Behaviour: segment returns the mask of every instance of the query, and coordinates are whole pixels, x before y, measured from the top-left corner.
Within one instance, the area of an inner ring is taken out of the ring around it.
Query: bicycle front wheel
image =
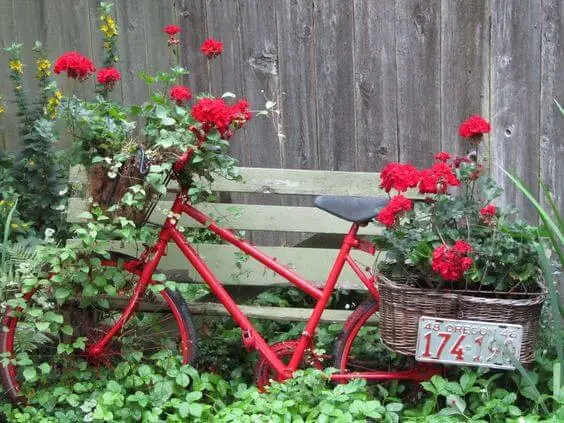
[[[22,297],[26,306],[7,310],[2,322],[2,330],[0,334],[0,378],[4,389],[3,398],[15,403],[27,402],[42,385],[55,382],[74,370],[92,366],[111,368],[115,366],[131,353],[142,354],[143,361],[163,348],[179,354],[184,364],[192,363],[196,354],[196,336],[192,319],[185,301],[177,292],[165,288],[157,294],[148,293],[131,318],[101,354],[93,358],[85,353],[89,345],[96,344],[115,324],[130,299],[125,295],[112,297],[103,305],[80,307],[77,297],[58,305],[52,287],[43,287]],[[123,270],[123,263],[134,258],[113,252],[109,260],[102,260],[102,267],[109,282],[115,281],[125,292],[135,286],[140,276]],[[49,321],[57,324],[58,330],[53,331]],[[38,316],[43,318],[38,322]]]

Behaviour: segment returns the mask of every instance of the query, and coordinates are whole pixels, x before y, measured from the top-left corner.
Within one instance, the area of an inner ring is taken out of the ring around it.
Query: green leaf
[[[201,417],[203,410],[204,412],[205,407],[203,404],[195,403],[191,403],[189,409],[191,415],[195,417]]]
[[[176,120],[170,117],[165,117],[161,119],[161,124],[164,126],[170,126],[175,124],[176,122]]]
[[[67,288],[60,287],[55,290],[55,297],[58,301],[62,301],[66,299],[71,293],[72,292],[71,290]]]
[[[473,386],[476,381],[477,378],[477,374],[472,372],[467,372],[462,375],[460,379],[460,384],[463,391],[466,392]]]
[[[44,332],[45,331],[49,328],[50,324],[50,322],[36,322],[35,324],[37,328],[40,332]]]
[[[190,380],[189,376],[183,373],[179,373],[176,377],[175,380],[177,384],[183,387],[187,387],[189,385],[190,381]]]
[[[179,415],[183,418],[186,418],[190,413],[190,408],[191,404],[186,402],[184,402],[179,406],[178,411]]]
[[[85,211],[76,216],[79,219],[93,219],[94,216],[89,212]]]
[[[29,367],[24,369],[23,373],[25,380],[30,381],[32,381],[36,379],[37,375],[36,369],[32,367]]]
[[[64,319],[62,315],[54,313],[55,312],[49,311],[43,315],[43,319],[48,322],[60,323],[60,324],[64,323]]]
[[[47,363],[42,363],[42,364],[38,366],[41,371],[43,374],[47,374],[50,373],[51,369],[51,366]]]
[[[464,413],[466,409],[466,404],[465,402],[460,396],[456,395],[448,395],[446,398],[446,402],[448,406],[457,409],[460,414]]]

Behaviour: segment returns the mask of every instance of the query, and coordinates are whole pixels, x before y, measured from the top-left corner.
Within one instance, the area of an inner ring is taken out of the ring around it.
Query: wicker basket
[[[92,166],[87,173],[87,192],[88,196],[92,197],[93,204],[97,204],[105,211],[110,207],[119,203],[123,196],[131,186],[144,184],[145,178],[139,171],[137,164],[132,160],[131,162],[124,164],[115,178],[109,178],[107,169],[101,164]],[[142,209],[130,206],[121,205],[118,211],[108,214],[122,216],[134,221],[137,226],[142,226],[148,219],[160,197],[155,190],[145,184],[146,197],[147,199]]]
[[[520,356],[520,362],[527,363],[534,361],[535,351],[535,346],[538,333],[540,316],[542,307],[545,297],[544,293],[536,294],[505,294],[505,298],[487,298],[475,295],[459,295],[458,302],[458,310],[457,315],[459,319],[486,321],[502,323],[519,324],[523,326],[523,333]]]
[[[378,278],[378,288],[381,294],[380,318],[381,338],[387,346],[396,352],[408,355],[414,355],[416,343],[419,318],[423,315],[447,318],[457,318],[457,302],[458,298],[457,294],[436,292],[408,286],[405,281],[399,284],[381,275]]]
[[[525,363],[532,361],[534,357],[534,349],[538,331],[541,308],[546,296],[545,292],[533,294],[498,294],[499,298],[485,297],[486,294],[475,291],[439,292],[413,287],[404,281],[398,283],[380,275],[378,279],[378,288],[381,293],[380,320],[382,341],[392,350],[402,354],[411,355],[415,354],[419,318],[425,316],[517,324],[523,325],[523,335],[520,360]]]

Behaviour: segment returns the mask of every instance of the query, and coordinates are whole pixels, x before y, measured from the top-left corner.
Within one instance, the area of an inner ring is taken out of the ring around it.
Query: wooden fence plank
[[[144,27],[146,35],[146,50],[148,67],[146,71],[153,74],[159,71],[166,71],[171,66],[178,66],[180,59],[171,54],[167,42],[167,36],[163,30],[166,25],[178,23],[175,14],[174,0],[163,0],[159,2],[151,1],[144,3]],[[163,56],[167,57],[170,59],[163,62]]]
[[[222,226],[244,230],[331,233],[347,233],[350,228],[351,223],[330,214],[322,210],[312,207],[277,206],[271,205],[257,205],[222,203],[206,203],[197,205],[198,209],[219,221]],[[75,198],[71,198],[68,207],[68,220],[72,222],[85,221],[77,218],[79,214],[87,209],[87,200]],[[171,201],[160,201],[150,219],[154,222],[163,222],[172,205]],[[381,226],[369,225],[361,229],[361,233],[369,235],[382,234]],[[180,221],[182,226],[191,227],[202,227],[200,224],[189,218],[183,216]]]
[[[440,27],[436,24],[441,21],[440,0],[425,0],[414,2],[410,0],[396,0],[396,54],[398,85],[398,117],[399,159],[404,162],[411,162],[417,166],[429,166],[432,162],[433,154],[439,151],[441,146],[440,105],[441,100],[440,79],[440,48]]]
[[[459,137],[458,130],[460,123],[470,116],[477,114],[489,117],[489,11],[488,2],[450,2],[441,2],[441,16],[447,18],[441,19],[441,47],[440,51],[441,59],[441,150],[446,151],[460,155],[467,154],[473,147]],[[481,157],[490,157],[487,141],[480,152]]]
[[[147,99],[148,89],[145,83],[138,78],[139,71],[147,71],[148,67],[147,50],[147,32],[145,26],[145,10],[146,2],[138,2],[134,0],[120,0],[115,2],[117,18],[117,23],[120,28],[120,40],[118,52],[121,61],[120,66],[122,70],[121,83],[123,95],[123,101],[126,105],[135,103],[140,104]]]
[[[564,180],[562,166],[564,162],[564,116],[558,110],[553,101],[555,98],[564,106],[564,80],[561,76],[564,66],[564,2],[556,0],[546,0],[542,2],[543,7],[541,21],[542,40],[541,53],[541,71],[540,132],[540,177],[555,196],[560,212],[564,211]],[[544,195],[540,195],[542,203],[546,204]]]
[[[191,72],[184,78],[185,82],[191,89],[193,93],[206,92],[212,91],[210,90],[207,60],[200,50],[200,47],[206,38],[208,33],[206,25],[206,9],[205,0],[176,0],[175,8],[181,30],[180,38],[181,40],[180,48],[181,52],[182,65]]]
[[[1,19],[0,30],[0,96],[2,96],[2,103],[5,108],[5,112],[0,117],[0,149],[6,151],[14,150],[20,147],[17,125],[16,106],[11,100],[13,95],[12,81],[8,78],[9,60],[9,56],[3,49],[9,47],[13,42],[18,41],[17,36],[17,28],[13,3],[11,0],[2,0],[0,3],[0,15]]]
[[[376,2],[368,0],[355,0],[354,5],[355,28],[354,41],[355,115],[355,137],[357,141],[357,170],[368,171],[380,171],[387,162],[398,160],[397,117],[397,92],[395,30],[395,0],[387,0]]]
[[[276,101],[282,112],[280,118],[281,130],[285,136],[282,142],[282,167],[286,168],[307,169],[315,169],[317,158],[315,153],[317,148],[316,107],[312,99],[316,97],[315,54],[313,33],[314,29],[313,2],[297,2],[293,0],[278,0],[277,5],[277,26],[279,81],[280,85],[278,89]]]
[[[357,148],[355,136],[353,68],[353,10],[350,6],[349,2],[336,0],[323,1],[315,0],[314,5],[315,16],[314,28],[316,63],[315,69],[317,82],[315,102],[316,106],[318,143],[319,168],[329,170],[351,170],[356,169],[356,154]]]
[[[492,145],[492,155],[494,163],[519,176],[536,196],[538,192],[539,162],[539,129],[540,67],[540,8],[533,2],[514,2],[506,0],[499,0],[491,3],[492,11],[491,83],[492,101],[491,105],[492,125],[491,141]],[[536,213],[528,201],[498,167],[494,165],[492,172],[495,178],[505,190],[504,199],[505,204],[515,204],[523,217],[536,222]]]

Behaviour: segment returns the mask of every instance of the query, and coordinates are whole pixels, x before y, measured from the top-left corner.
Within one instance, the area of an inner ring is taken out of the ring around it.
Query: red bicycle
[[[5,329],[0,334],[0,353],[12,360],[0,368],[0,375],[5,394],[11,401],[18,402],[25,400],[25,384],[27,379],[21,367],[31,362],[56,362],[63,352],[59,346],[62,341],[71,346],[79,334],[87,339],[79,359],[90,364],[109,366],[122,359],[125,350],[149,352],[165,347],[179,352],[185,365],[192,362],[196,355],[197,338],[189,308],[180,294],[164,287],[158,293],[163,299],[156,302],[156,295],[149,287],[160,283],[153,276],[170,242],[175,243],[188,261],[195,269],[242,330],[242,341],[247,350],[257,350],[260,355],[256,370],[256,381],[259,386],[266,385],[271,378],[281,381],[292,377],[295,370],[301,367],[321,366],[320,360],[313,351],[314,334],[334,290],[339,276],[345,264],[349,265],[367,289],[370,295],[349,317],[336,343],[333,366],[339,371],[331,376],[334,381],[345,381],[355,378],[363,378],[374,381],[400,380],[417,381],[425,380],[438,373],[438,368],[420,363],[416,368],[400,371],[383,371],[381,357],[369,357],[364,354],[367,342],[359,335],[372,316],[379,311],[379,295],[376,277],[363,271],[349,254],[352,248],[374,253],[374,246],[356,236],[360,226],[368,224],[389,200],[383,197],[368,198],[321,196],[314,201],[316,206],[352,223],[344,239],[323,288],[319,289],[274,259],[219,225],[192,205],[186,192],[180,191],[176,196],[172,208],[161,229],[156,244],[146,249],[138,259],[113,252],[110,258],[99,262],[106,270],[104,277],[112,280],[112,284],[131,294],[123,300],[118,312],[114,307],[88,309],[74,308],[63,310],[62,315],[72,328],[63,340],[46,336],[40,340],[40,347],[26,353],[23,360],[16,358],[18,353],[26,352],[26,341],[39,334],[30,317],[39,312],[44,293],[37,289],[23,296],[28,306],[8,310],[2,322]],[[270,345],[256,329],[195,249],[189,243],[177,226],[178,217],[182,214],[187,215],[284,278],[315,300],[315,305],[300,337],[296,340]],[[178,174],[190,160],[194,151],[189,149],[173,166],[173,174]]]

